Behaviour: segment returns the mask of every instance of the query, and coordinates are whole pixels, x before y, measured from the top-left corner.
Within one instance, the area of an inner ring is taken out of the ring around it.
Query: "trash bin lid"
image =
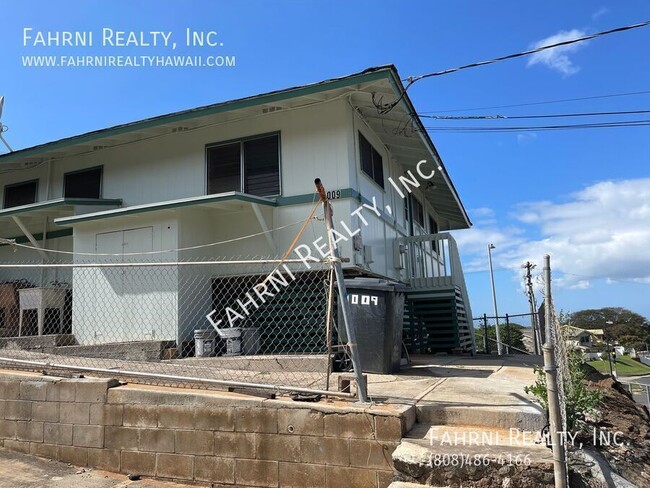
[[[367,289],[371,290],[395,292],[396,291],[405,291],[406,286],[398,282],[383,279],[363,277],[356,277],[358,278],[345,279],[344,282],[346,288],[357,289]]]

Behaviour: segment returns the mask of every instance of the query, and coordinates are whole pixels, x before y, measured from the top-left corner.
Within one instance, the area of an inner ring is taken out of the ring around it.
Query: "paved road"
[[[650,386],[650,376],[646,375],[647,376],[635,377],[620,377],[619,380],[622,383],[634,383]],[[633,397],[637,403],[645,405],[650,409],[650,403],[646,391],[633,392]]]
[[[130,481],[126,475],[94,470],[81,472],[80,468],[66,464],[10,451],[0,448],[0,488],[127,488],[191,488],[187,485],[152,480]]]

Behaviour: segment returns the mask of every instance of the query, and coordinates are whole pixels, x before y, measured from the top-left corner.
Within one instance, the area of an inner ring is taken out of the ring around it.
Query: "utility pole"
[[[488,247],[489,266],[491,281],[493,304],[496,324],[495,329],[497,345],[497,352],[499,356],[502,355],[502,345],[500,336],[499,323],[499,319],[497,305],[494,277],[492,261],[492,256],[491,251],[495,248],[494,244],[488,244],[487,249]]]
[[[523,266],[526,270],[526,285],[531,317],[531,323],[535,354],[539,355],[542,353],[541,348],[542,343],[538,320],[536,300],[533,287],[531,271],[537,266],[527,261]]]
[[[568,480],[565,448],[559,431],[564,430],[562,425],[557,377],[558,372],[556,364],[552,330],[554,326],[552,318],[551,273],[549,255],[544,255],[545,299],[545,312],[546,340],[543,346],[544,368],[546,374],[547,390],[547,399],[549,414],[549,432],[551,440],[554,463],[555,488],[567,488]]]

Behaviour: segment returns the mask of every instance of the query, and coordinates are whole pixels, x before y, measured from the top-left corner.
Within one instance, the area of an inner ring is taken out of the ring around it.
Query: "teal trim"
[[[284,206],[297,205],[309,203],[314,203],[319,200],[315,192],[314,193],[297,195],[285,197],[279,197],[275,198],[277,206]],[[360,193],[351,188],[341,189],[341,197],[336,199],[355,199],[360,201]]]
[[[185,199],[141,205],[111,210],[55,219],[54,223],[58,225],[67,225],[90,221],[94,221],[156,211],[175,209],[209,203],[216,203],[226,201],[239,201],[270,206],[277,206],[272,199],[234,192],[230,192],[225,194],[211,195]]]
[[[42,210],[53,207],[68,206],[119,206],[123,203],[121,199],[96,199],[74,198],[59,198],[61,199],[50,200],[21,206],[13,207],[6,209],[0,210],[0,217],[8,216]]]
[[[73,235],[73,229],[62,229],[54,231],[47,232],[45,237],[49,240],[64,237],[68,237]],[[21,244],[29,242],[29,239],[23,235],[14,237],[16,243]],[[41,241],[43,238],[43,233],[35,234],[33,236],[36,241]]]
[[[208,149],[219,146],[237,143],[244,142],[252,140],[259,139],[276,135],[279,137],[281,132],[279,131],[273,131],[264,133],[248,136],[209,143],[205,145],[205,148]]]
[[[61,229],[59,230],[47,232],[46,237],[48,240],[53,239],[72,236],[73,234],[73,229]],[[18,244],[28,243],[29,239],[23,235],[21,235],[6,239],[13,240]],[[39,241],[43,239],[43,233],[33,234],[35,240]],[[2,243],[0,246],[5,246],[11,244]]]
[[[284,206],[297,205],[311,203],[315,202],[315,194],[304,194],[292,196],[276,198],[277,207]],[[350,188],[341,189],[341,197],[336,199],[353,199],[362,204],[372,206],[372,201],[360,194],[357,190]],[[396,219],[386,214],[382,208],[380,218],[384,222],[403,234],[406,234],[406,230],[402,226],[397,223]]]
[[[147,129],[165,124],[177,123],[196,118],[285,100],[358,84],[394,77],[396,72],[394,66],[390,65],[339,78],[304,86],[291,88],[205,106],[155,117],[99,130],[19,150],[0,156],[0,164],[11,162],[19,158],[40,155],[48,151],[59,150],[77,144],[88,143],[104,137],[111,137],[138,130]]]

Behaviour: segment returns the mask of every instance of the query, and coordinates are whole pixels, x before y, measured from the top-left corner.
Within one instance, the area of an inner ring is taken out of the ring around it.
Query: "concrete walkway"
[[[544,413],[538,405],[533,403],[533,397],[524,393],[524,387],[531,385],[536,381],[533,366],[541,364],[541,358],[536,356],[512,356],[477,358],[458,356],[413,356],[411,366],[403,368],[399,375],[369,375],[369,393],[373,400],[416,405],[418,422],[435,424],[483,426],[504,429],[515,428],[534,431],[544,426]]]
[[[0,488],[106,488],[189,488],[196,485],[189,485],[146,479],[148,480],[131,481],[125,474],[117,474],[98,470],[82,469],[68,464],[10,451],[0,448]]]

